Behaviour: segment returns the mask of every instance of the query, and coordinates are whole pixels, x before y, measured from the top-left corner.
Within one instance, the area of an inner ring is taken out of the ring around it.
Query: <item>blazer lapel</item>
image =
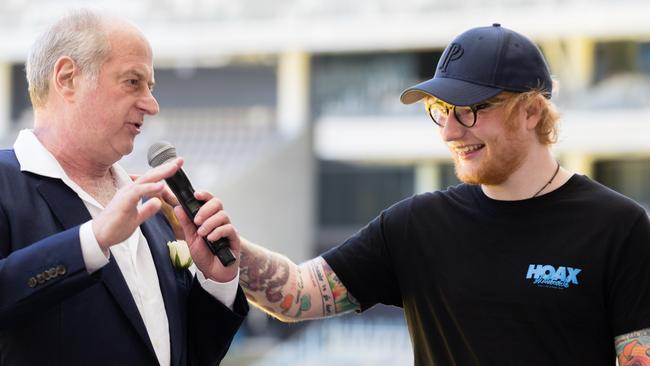
[[[141,229],[148,243],[155,265],[168,319],[171,346],[171,365],[180,365],[183,354],[185,335],[183,316],[184,312],[181,308],[178,285],[176,278],[175,269],[172,267],[168,249],[165,243],[169,240],[175,240],[172,231],[164,224],[159,216],[155,216],[141,224]]]
[[[77,194],[60,180],[46,177],[42,177],[41,181],[37,186],[38,190],[48,204],[56,219],[60,222],[64,229],[68,229],[81,224],[91,219],[89,212]],[[101,269],[97,273],[138,333],[150,351],[155,354],[152,344],[150,340],[143,321],[131,294],[119,268],[113,256],[111,256],[109,263]]]
[[[91,219],[90,214],[77,194],[60,180],[46,177],[40,177],[40,181],[37,185],[37,189],[48,204],[53,214],[65,230],[78,225],[79,225]]]

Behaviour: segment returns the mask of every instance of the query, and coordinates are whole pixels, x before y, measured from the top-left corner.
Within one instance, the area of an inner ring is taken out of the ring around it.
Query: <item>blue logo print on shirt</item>
[[[541,287],[546,287],[562,289],[567,288],[572,284],[578,285],[578,275],[582,269],[562,266],[556,268],[550,265],[534,264],[530,264],[526,275],[526,279],[532,279],[534,284]]]

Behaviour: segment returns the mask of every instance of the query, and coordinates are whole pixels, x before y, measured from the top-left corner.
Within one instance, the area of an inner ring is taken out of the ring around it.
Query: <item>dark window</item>
[[[384,209],[396,202],[413,194],[414,190],[414,171],[412,167],[392,166],[367,166],[328,162],[320,162],[320,185],[319,190],[320,226],[332,226],[363,225],[379,214]]]
[[[177,68],[173,69],[165,68],[156,68],[155,74],[156,84],[154,94],[162,108],[193,108],[244,107],[256,105],[267,106],[276,106],[277,97],[276,66],[242,65],[218,68],[195,68],[189,69]]]
[[[650,159],[639,159],[637,160],[609,160],[596,162],[595,167],[595,179],[601,183],[633,199],[645,207],[646,210],[650,212]]]
[[[413,167],[393,166],[370,166],[328,162],[321,162],[319,176],[319,226],[316,253],[324,251],[341,242],[393,204],[413,194],[414,190],[414,171]]]
[[[442,163],[439,165],[440,169],[440,189],[445,189],[451,186],[454,186],[460,183],[460,182],[455,173],[454,163]]]
[[[645,73],[650,73],[650,42],[644,42],[639,45],[639,70]]]
[[[407,113],[416,110],[421,112],[421,106],[404,106],[399,101],[399,96],[404,89],[416,83],[432,77],[440,52],[366,54],[340,55],[322,55],[314,57],[312,63],[312,109],[316,119],[321,116],[356,115],[382,115],[389,114],[397,115]]]
[[[615,74],[629,72],[636,70],[636,44],[625,41],[620,41],[618,42],[612,42],[600,43],[596,45],[596,50],[595,81],[597,82]]]
[[[25,64],[15,64],[11,66],[11,104],[10,117],[12,122],[15,123],[19,121],[23,113],[31,109],[31,104],[28,93],[28,86],[25,73]]]

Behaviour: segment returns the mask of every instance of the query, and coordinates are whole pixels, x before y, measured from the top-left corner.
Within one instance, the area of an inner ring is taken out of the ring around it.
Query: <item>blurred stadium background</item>
[[[26,52],[38,33],[70,8],[89,7],[131,19],[146,33],[154,49],[157,87],[155,91],[162,113],[147,120],[132,155],[122,162],[133,173],[146,171],[146,149],[160,138],[172,142],[186,161],[186,170],[196,188],[211,190],[222,199],[242,235],[301,262],[337,244],[393,202],[419,192],[442,188],[457,183],[448,154],[420,105],[402,106],[397,97],[406,86],[431,77],[444,46],[463,30],[496,22],[530,36],[540,46],[561,86],[555,98],[563,115],[560,141],[553,151],[564,166],[589,176],[633,198],[650,210],[650,21],[650,2],[643,0],[274,0],[85,0],[0,0],[0,148],[10,148],[19,129],[31,127],[31,112],[24,72]],[[284,325],[255,310],[250,314],[223,365],[284,365],[297,361],[304,365],[352,364],[363,365],[412,365],[410,342],[400,310],[378,306],[362,316],[350,315],[335,319]]]

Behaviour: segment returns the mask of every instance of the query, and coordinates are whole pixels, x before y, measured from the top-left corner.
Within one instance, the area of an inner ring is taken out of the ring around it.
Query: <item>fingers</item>
[[[181,224],[187,238],[192,238],[196,235],[207,239],[211,241],[215,241],[223,237],[225,237],[237,239],[237,234],[235,229],[231,224],[230,216],[223,210],[223,205],[221,201],[208,192],[198,190],[195,194],[195,198],[205,202],[198,212],[192,222],[180,206],[175,207],[175,213]]]
[[[195,191],[195,198],[199,199],[197,200],[208,201],[215,197],[210,193],[206,191]]]
[[[138,211],[137,222],[138,220],[138,226],[146,220],[155,214],[161,209],[162,203],[158,198],[153,198],[146,201]]]
[[[163,182],[157,182],[153,183],[134,184],[122,189],[120,195],[124,196],[124,203],[129,206],[135,206],[143,196],[153,196],[159,193],[165,186]]]
[[[232,250],[237,250],[240,248],[233,246],[238,244],[239,241],[237,236],[237,232],[234,226],[231,223],[220,226],[212,231],[207,237],[207,239],[214,242],[222,238],[227,238],[230,242],[230,246]]]
[[[210,233],[215,229],[219,227],[230,223],[230,219],[225,211],[222,210],[204,220],[203,223],[199,227],[197,231],[198,234],[204,237]],[[213,240],[212,238],[208,237],[208,239]]]
[[[197,213],[194,219],[194,223],[198,226],[202,225],[206,219],[214,215],[224,209],[221,201],[213,197],[210,193],[201,191],[197,191],[195,194],[195,198],[205,202],[201,208]]]
[[[183,164],[183,160],[180,158],[176,158],[170,162],[165,163],[157,167],[151,169],[136,179],[134,183],[141,183],[156,182],[171,176],[177,172]]]
[[[163,190],[161,194],[161,197],[163,201],[171,206],[177,206],[180,204],[176,196],[175,195],[167,185]]]

